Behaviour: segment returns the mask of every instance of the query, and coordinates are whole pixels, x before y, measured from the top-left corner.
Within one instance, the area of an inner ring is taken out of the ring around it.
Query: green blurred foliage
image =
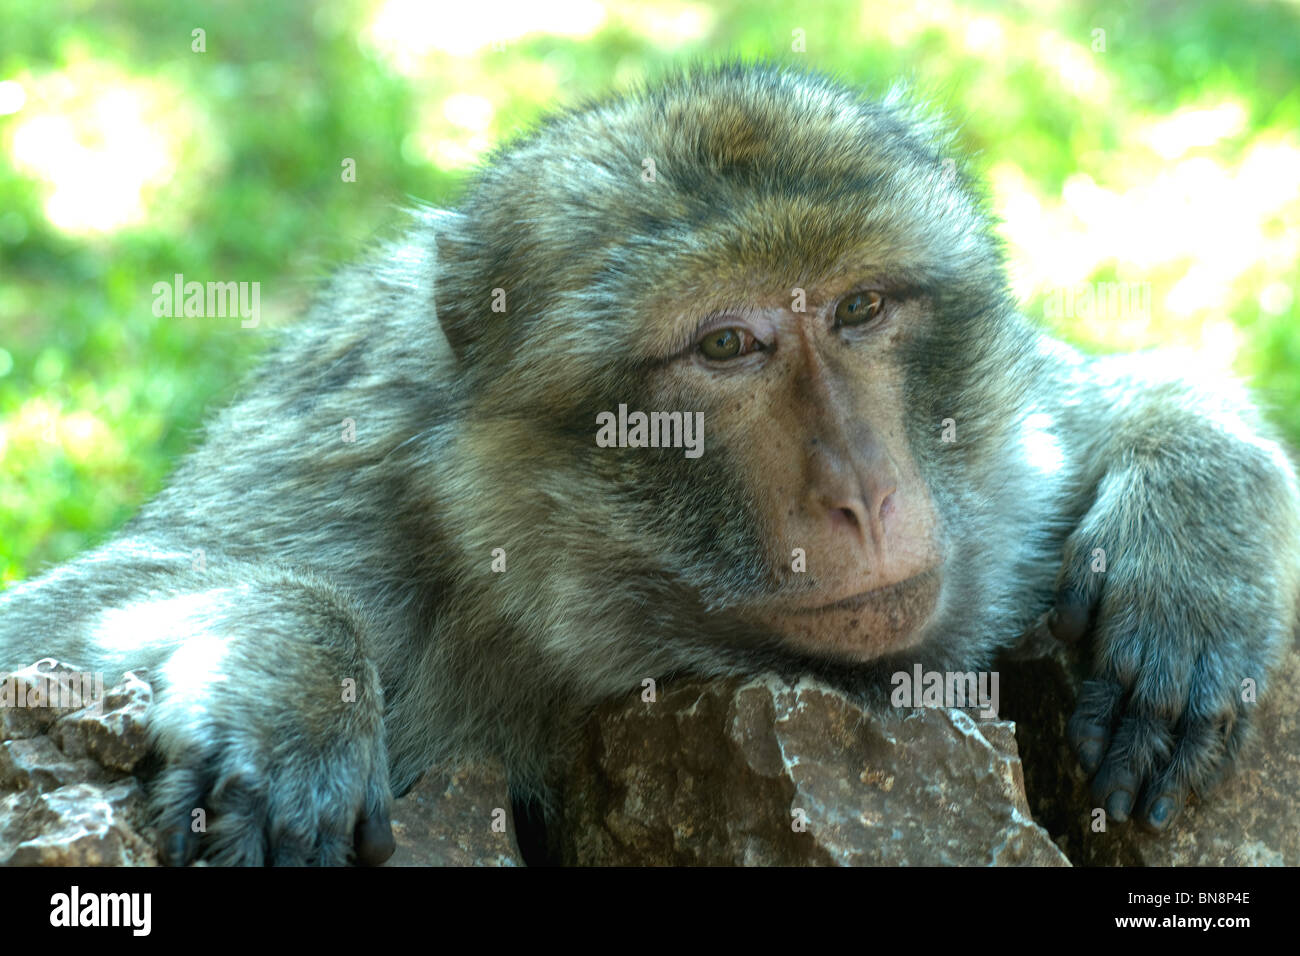
[[[1196,3],[818,2],[608,3],[591,27],[547,28],[592,14],[594,0],[502,10],[493,2],[457,6],[408,0],[311,4],[280,0],[261,4],[4,0],[0,4],[0,108],[19,86],[26,104],[0,118],[0,580],[22,579],[103,539],[158,488],[177,458],[195,443],[204,412],[229,397],[273,330],[301,313],[322,276],[400,220],[398,209],[414,198],[453,204],[471,156],[534,120],[543,109],[628,85],[689,61],[733,56],[778,58],[818,67],[880,91],[902,77],[958,122],[977,173],[1013,164],[1033,194],[1050,205],[1079,172],[1118,192],[1161,172],[1132,135],[1142,124],[1188,107],[1240,103],[1245,123],[1205,148],[1226,169],[1273,134],[1294,146],[1300,123],[1300,18],[1294,3],[1225,1]],[[1152,281],[1156,316],[1135,332],[1115,333],[1103,322],[1059,324],[1060,334],[1094,350],[1195,340],[1208,318],[1227,319],[1241,335],[1236,370],[1250,377],[1288,439],[1300,442],[1300,306],[1293,295],[1300,268],[1294,257],[1233,277],[1229,305],[1176,321],[1161,318],[1159,304],[1187,264],[1163,264],[1149,277],[1100,261],[1089,278]],[[238,319],[155,317],[151,287],[179,272],[190,279],[261,282],[263,321],[257,329],[242,329]],[[101,138],[127,137],[121,166],[91,159],[83,175],[59,130],[28,124],[33,115],[78,117],[74,139],[93,150]],[[67,211],[130,197],[138,187],[143,214],[105,228],[69,228]],[[103,112],[103,92],[120,87],[144,105],[139,129]],[[1292,239],[1298,221],[1293,202],[1262,227]],[[1074,58],[1103,79],[1081,88],[1062,67]],[[472,96],[468,120],[447,104],[458,93]],[[494,49],[474,32],[495,27],[506,42]],[[356,160],[357,182],[339,176],[343,158]],[[149,156],[161,150],[170,160],[149,174]],[[192,51],[194,29],[205,30],[206,52]],[[806,50],[792,52],[793,31],[802,31]],[[398,23],[377,41],[376,22]],[[1105,30],[1105,51],[1096,50],[1096,29]]]

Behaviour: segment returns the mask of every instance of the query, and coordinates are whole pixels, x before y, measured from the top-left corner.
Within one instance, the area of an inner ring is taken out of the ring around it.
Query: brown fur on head
[[[689,605],[682,592],[800,653],[858,661],[883,657],[922,641],[951,598],[944,564],[959,548],[951,511],[968,490],[961,463],[979,457],[979,441],[958,452],[938,449],[940,421],[964,390],[1007,377],[980,373],[1016,354],[1024,340],[1008,306],[1000,257],[979,202],[947,156],[944,133],[900,94],[874,101],[825,77],[776,67],[728,66],[685,74],[655,88],[563,113],[493,157],[439,235],[438,311],[476,408],[453,466],[484,509],[467,520],[466,554],[500,543],[536,565],[536,580],[565,581],[549,594],[518,595],[518,615],[535,620],[538,599],[573,610],[591,604],[579,595],[615,578],[622,587],[675,588],[665,607]],[[705,454],[691,461],[678,449],[599,448],[595,416],[622,403],[632,410],[704,412]],[[720,363],[701,361],[701,338],[734,327],[766,347],[753,355]],[[859,292],[883,295],[883,317],[860,328],[837,325],[836,308]],[[1002,438],[1017,403],[999,395],[1005,417],[984,422],[984,438]],[[527,474],[494,474],[493,461],[531,461]],[[946,487],[933,494],[935,467],[943,468]],[[505,294],[505,311],[491,310],[497,289]]]

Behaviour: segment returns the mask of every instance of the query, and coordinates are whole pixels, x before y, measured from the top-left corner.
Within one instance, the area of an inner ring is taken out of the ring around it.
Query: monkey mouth
[[[813,615],[841,611],[858,611],[882,604],[893,604],[905,600],[912,594],[936,590],[939,582],[939,567],[935,566],[898,582],[867,590],[851,596],[815,606],[788,606],[783,609],[786,613],[801,615]]]
[[[941,567],[937,565],[901,581],[813,606],[769,607],[758,623],[791,648],[821,658],[861,663],[899,652],[914,645],[921,639],[941,600],[942,584]]]

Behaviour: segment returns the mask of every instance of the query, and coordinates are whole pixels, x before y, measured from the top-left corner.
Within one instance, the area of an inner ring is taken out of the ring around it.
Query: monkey
[[[415,208],[404,232],[328,282],[304,321],[289,328],[157,495],[111,541],[0,596],[0,667],[47,655],[105,671],[146,668],[157,693],[148,724],[160,767],[148,786],[164,861],[227,864],[378,864],[392,852],[391,805],[431,765],[487,756],[504,762],[513,793],[549,804],[577,725],[596,703],[662,674],[731,675],[776,668],[828,675],[872,697],[896,670],[979,670],[1036,630],[1089,645],[1092,669],[1069,725],[1071,743],[1108,818],[1167,831],[1186,801],[1231,768],[1249,734],[1244,682],[1260,687],[1296,626],[1300,579],[1300,492],[1293,466],[1240,383],[1217,375],[1187,376],[1147,355],[1088,357],[1039,329],[1012,298],[988,200],[944,121],[901,88],[874,97],[832,77],[782,64],[733,62],[684,69],[647,85],[555,113],[490,154],[452,209]],[[188,825],[200,806],[211,821],[203,834]],[[698,455],[680,447],[688,422]]]

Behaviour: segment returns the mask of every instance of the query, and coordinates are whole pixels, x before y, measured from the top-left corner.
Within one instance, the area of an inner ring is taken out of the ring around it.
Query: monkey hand
[[[1123,822],[1134,815],[1150,830],[1165,831],[1181,811],[1190,792],[1205,793],[1227,772],[1247,734],[1250,715],[1277,651],[1295,627],[1297,502],[1289,466],[1264,445],[1217,434],[1196,436],[1196,445],[1175,450],[1169,441],[1149,456],[1131,454],[1101,478],[1094,503],[1067,541],[1055,606],[1046,619],[1057,638],[1071,642],[1090,635],[1093,675],[1083,686],[1067,731],[1082,768],[1092,776],[1092,797],[1112,820]]]
[[[361,651],[353,618],[315,595],[249,592],[234,588],[197,595],[205,603],[198,627],[160,668],[161,681],[149,716],[151,739],[163,765],[148,786],[163,862],[180,866],[200,856],[217,865],[381,864],[395,848],[389,822],[391,799],[382,718],[382,697],[374,667]]]

